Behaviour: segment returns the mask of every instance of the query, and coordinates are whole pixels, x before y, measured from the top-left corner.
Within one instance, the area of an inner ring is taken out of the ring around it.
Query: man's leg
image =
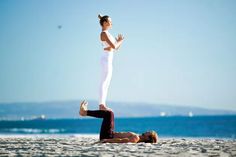
[[[105,139],[113,138],[114,122],[114,115],[112,111],[102,110],[87,110],[87,103],[88,102],[84,101],[81,103],[80,110],[80,115],[83,116],[89,116],[99,118],[103,118],[103,119],[100,131],[100,140]]]
[[[113,138],[114,122],[114,115],[112,111],[102,110],[98,110],[90,111],[92,110],[87,110],[87,116],[89,116],[99,118],[103,118],[103,119],[100,131],[100,140],[104,139],[108,139]]]

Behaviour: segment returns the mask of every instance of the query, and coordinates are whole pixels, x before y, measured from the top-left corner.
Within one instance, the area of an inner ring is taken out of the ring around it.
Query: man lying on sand
[[[115,132],[114,129],[114,115],[112,111],[104,110],[88,110],[87,108],[88,102],[84,101],[80,104],[80,110],[79,114],[82,116],[89,116],[99,118],[103,118],[103,119],[100,131],[100,142],[103,143],[129,143],[127,142],[136,143],[140,142],[151,143],[157,143],[158,137],[157,133],[154,131],[148,131],[140,135],[130,132]]]

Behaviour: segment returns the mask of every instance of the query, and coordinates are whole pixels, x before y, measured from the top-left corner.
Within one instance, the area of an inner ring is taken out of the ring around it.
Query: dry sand
[[[0,136],[0,156],[79,156],[94,157],[92,156],[107,157],[119,156],[123,157],[138,156],[142,157],[146,156],[150,157],[163,156],[179,156],[183,157],[196,156],[221,156],[225,157],[230,156],[236,156],[236,140],[218,139],[205,139],[167,138],[161,138],[157,144],[141,143],[134,144],[130,143],[126,144],[120,144],[96,143],[98,140],[98,136],[86,135],[67,135],[61,136],[57,135],[53,136],[45,136],[39,135],[41,136]]]

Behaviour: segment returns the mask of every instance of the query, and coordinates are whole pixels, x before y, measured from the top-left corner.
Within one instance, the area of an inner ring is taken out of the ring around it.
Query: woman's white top
[[[116,42],[115,38],[106,30],[104,31],[102,31],[106,33],[113,44],[117,43]],[[103,49],[111,46],[105,41],[101,41],[103,46]],[[106,53],[108,52],[112,52],[110,51],[108,51],[104,50]],[[114,49],[111,50],[114,51]]]

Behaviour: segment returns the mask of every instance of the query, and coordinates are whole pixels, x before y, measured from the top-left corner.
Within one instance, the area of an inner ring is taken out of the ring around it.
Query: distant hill
[[[26,119],[30,119],[36,116],[44,115],[48,118],[77,118],[78,114],[80,101],[53,101],[51,102],[43,102],[21,103],[0,103],[0,119],[19,119],[23,118]],[[115,113],[115,117],[139,117],[162,116],[185,116],[208,115],[229,115],[236,114],[236,111],[221,110],[207,109],[195,107],[177,106],[173,105],[157,104],[135,103],[109,102],[109,107],[111,107]],[[89,101],[89,109],[98,109],[98,104],[94,101]]]

